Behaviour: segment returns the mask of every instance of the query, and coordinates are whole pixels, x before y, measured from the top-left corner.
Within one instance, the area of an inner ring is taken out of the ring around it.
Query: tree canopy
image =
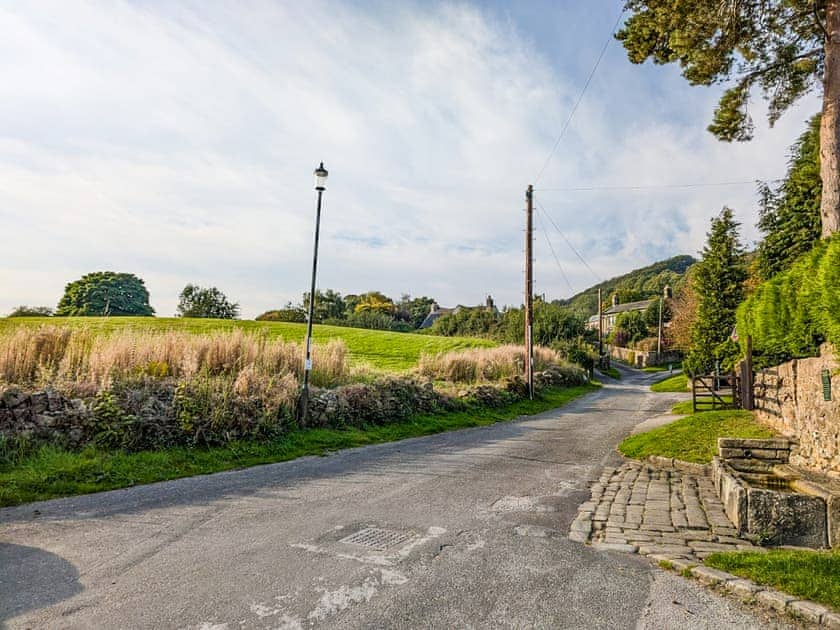
[[[726,141],[744,141],[752,139],[754,124],[749,112],[750,97],[758,91],[768,103],[768,120],[771,125],[801,97],[815,89],[823,89],[823,115],[820,123],[821,177],[823,188],[821,203],[821,233],[824,238],[840,230],[840,0],[627,0],[625,7],[633,13],[616,36],[622,43],[632,63],[642,63],[649,59],[658,64],[677,63],[681,68],[683,77],[693,85],[727,84],[708,128],[717,138]]]
[[[36,306],[20,305],[14,309],[9,313],[8,317],[48,317],[53,315],[53,309],[45,306]]]
[[[180,294],[177,310],[180,317],[227,319],[236,319],[239,314],[239,304],[230,302],[225,294],[215,287],[204,288],[191,284],[187,284]]]
[[[757,88],[769,102],[768,116],[771,125],[799,98],[819,85],[824,68],[825,1],[801,0],[629,0],[625,6],[633,13],[616,36],[623,44],[631,61],[637,64],[651,58],[656,64],[679,63],[685,78],[693,85],[710,85],[732,80],[735,84],[725,90],[708,130],[722,140],[750,140],[754,126],[747,108],[752,89]]]
[[[119,273],[106,271],[90,273],[77,280],[66,285],[65,292],[57,306],[56,315],[61,316],[152,316],[155,310],[149,305],[149,294],[142,279],[130,273]]]

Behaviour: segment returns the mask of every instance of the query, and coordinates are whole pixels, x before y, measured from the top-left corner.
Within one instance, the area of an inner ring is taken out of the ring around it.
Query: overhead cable
[[[763,180],[754,179],[747,180],[716,182],[683,183],[675,184],[635,185],[605,185],[581,187],[572,187],[550,188],[535,189],[535,192],[565,192],[588,191],[610,191],[633,190],[669,189],[692,188],[715,187],[733,186],[749,184],[754,185]],[[772,183],[783,181],[781,179],[770,179],[765,181]]]
[[[537,212],[537,218],[540,224],[541,230],[563,278],[571,293],[573,294],[574,290],[567,276],[552,244],[549,238],[545,225],[542,220],[541,215]]]
[[[535,198],[538,208],[546,217],[551,223],[566,243],[588,270],[592,273],[595,278],[601,282],[603,282],[604,278],[594,271],[590,265],[586,261],[565,235],[551,216],[545,209],[539,201],[539,200]]]
[[[623,1],[622,6],[614,25],[605,41],[597,58],[586,80],[580,93],[559,133],[557,138],[542,167],[534,180],[534,185],[538,182],[550,162],[560,143],[570,123],[582,100],[584,95],[602,60],[625,11]]]

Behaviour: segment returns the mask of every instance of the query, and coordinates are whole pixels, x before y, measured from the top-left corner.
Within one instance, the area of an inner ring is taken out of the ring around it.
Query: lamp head
[[[316,184],[315,189],[321,191],[325,190],[326,186],[326,182],[328,175],[328,171],[324,167],[323,162],[321,162],[318,168],[315,169],[314,174],[316,177]]]

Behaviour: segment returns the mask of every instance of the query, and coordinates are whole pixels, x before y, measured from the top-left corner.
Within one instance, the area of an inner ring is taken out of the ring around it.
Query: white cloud
[[[170,315],[185,283],[214,284],[240,302],[247,317],[295,298],[307,287],[314,213],[311,171],[322,158],[331,173],[324,209],[320,285],[348,292],[372,289],[434,295],[441,303],[478,302],[490,291],[504,304],[521,300],[523,189],[540,167],[579,88],[564,76],[563,63],[524,38],[522,29],[467,4],[381,6],[362,10],[344,3],[164,4],[79,2],[0,9],[0,247],[0,313],[19,303],[55,304],[66,282],[95,269],[135,272],[146,280],[159,315]],[[688,100],[700,94],[710,104],[715,94],[679,86],[674,103],[639,79],[640,74],[613,49],[540,185],[714,181],[781,175],[785,151],[810,109],[783,117],[779,128],[742,147],[717,143],[702,130],[706,122]],[[729,198],[749,226],[754,222],[752,189],[720,192],[717,188],[652,195],[538,195],[600,275],[611,275],[673,253],[697,251],[711,215]],[[538,240],[538,289],[554,296],[568,293],[542,240]],[[552,238],[576,290],[591,284],[590,276],[556,234]],[[693,114],[686,120],[673,116],[682,107]]]

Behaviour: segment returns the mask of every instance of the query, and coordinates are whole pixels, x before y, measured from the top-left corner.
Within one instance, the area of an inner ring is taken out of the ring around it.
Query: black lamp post
[[[305,421],[308,407],[309,387],[309,378],[312,365],[311,355],[313,322],[319,238],[320,221],[322,201],[322,196],[328,175],[328,171],[324,168],[323,161],[314,172],[316,179],[317,203],[313,258],[310,296],[307,321],[307,332],[305,344],[305,357],[303,379],[300,402],[299,417],[301,423]]]

